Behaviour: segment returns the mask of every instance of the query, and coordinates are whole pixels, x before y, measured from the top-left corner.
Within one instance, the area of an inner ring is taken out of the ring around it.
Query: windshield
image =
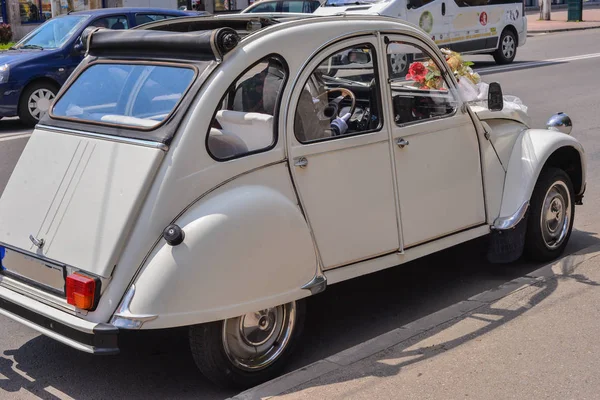
[[[195,69],[186,67],[140,64],[101,63],[92,65],[83,72],[54,105],[51,113],[52,117],[65,118],[111,125],[127,126],[147,130],[156,127],[171,114],[193,81],[195,74]]]
[[[40,26],[16,44],[13,48],[20,49],[25,49],[29,48],[38,49],[52,49],[59,48],[71,38],[89,16],[81,16],[69,15],[71,16],[60,17],[50,20]]]
[[[322,6],[328,7],[327,6],[333,7],[338,6],[364,5],[369,5],[379,3],[383,3],[388,1],[390,0],[327,0]]]

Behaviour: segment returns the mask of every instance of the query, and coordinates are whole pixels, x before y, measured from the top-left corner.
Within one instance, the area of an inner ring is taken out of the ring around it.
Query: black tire
[[[499,40],[498,47],[494,53],[492,53],[494,59],[496,63],[501,65],[506,64],[512,63],[515,57],[517,52],[518,40],[515,34],[510,29],[505,29],[502,33]]]
[[[49,81],[41,81],[39,82],[35,82],[27,86],[23,91],[19,100],[18,113],[21,123],[29,127],[33,127],[39,122],[39,118],[32,114],[29,109],[29,98],[36,92],[42,90],[47,90],[51,92],[54,98],[59,91],[59,86]]]
[[[224,347],[222,337],[225,322],[221,321],[191,326],[189,330],[189,339],[191,352],[195,362],[201,373],[220,388],[230,388],[242,390],[261,384],[280,375],[288,360],[297,347],[302,335],[306,311],[305,300],[298,300],[296,304],[296,316],[294,328],[287,346],[281,354],[269,365],[259,370],[250,372],[236,366],[229,358]]]
[[[567,173],[561,169],[550,167],[542,171],[538,179],[531,198],[525,240],[525,254],[527,258],[533,261],[547,262],[558,258],[563,252],[569,240],[572,230],[574,218],[574,192],[571,180]],[[569,213],[569,218],[566,234],[558,246],[554,248],[549,248],[546,244],[542,230],[542,216],[546,195],[553,185],[560,182],[567,188],[569,200],[570,213],[565,212],[565,216]]]

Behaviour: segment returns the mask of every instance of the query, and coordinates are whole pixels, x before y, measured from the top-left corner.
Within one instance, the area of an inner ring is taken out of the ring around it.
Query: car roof
[[[69,13],[68,15],[85,15],[96,16],[109,15],[121,13],[137,13],[141,12],[146,13],[150,12],[157,13],[168,13],[168,14],[185,16],[194,15],[194,12],[163,8],[151,7],[114,7],[112,8],[107,8],[97,9],[82,11],[77,11]]]

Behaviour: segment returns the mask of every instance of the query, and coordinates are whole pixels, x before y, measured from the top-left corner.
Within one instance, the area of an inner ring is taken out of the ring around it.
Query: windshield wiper
[[[44,48],[42,46],[30,44],[28,44],[20,47],[20,48],[25,49],[36,49],[43,50]]]

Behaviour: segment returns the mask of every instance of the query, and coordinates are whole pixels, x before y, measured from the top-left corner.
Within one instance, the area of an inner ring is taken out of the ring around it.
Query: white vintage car
[[[581,203],[586,183],[584,149],[569,133],[572,125],[565,114],[557,114],[545,129],[532,129],[522,108],[508,107],[494,85],[487,100],[467,104],[437,45],[416,27],[393,18],[373,16],[331,16],[275,20],[243,15],[221,17],[187,17],[153,23],[129,31],[88,30],[82,39],[88,53],[33,133],[0,199],[0,313],[76,349],[95,354],[117,354],[119,332],[188,326],[191,351],[201,372],[217,384],[245,388],[278,375],[301,335],[307,297],[326,290],[329,285],[395,266],[487,234],[490,239],[490,260],[509,263],[525,253],[535,260],[552,260],[561,254],[571,234],[575,205]],[[441,71],[442,90],[419,90],[410,79],[390,79],[386,55],[396,47],[430,59]],[[347,60],[348,70],[338,62],[330,75],[331,59]]]

